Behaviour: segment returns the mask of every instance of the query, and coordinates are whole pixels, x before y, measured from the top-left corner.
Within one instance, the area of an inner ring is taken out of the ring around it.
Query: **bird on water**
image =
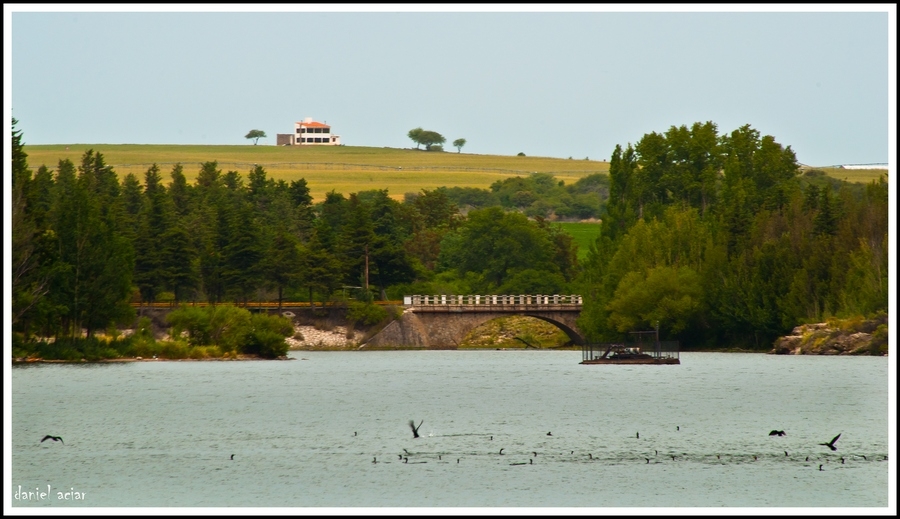
[[[782,430],[780,431],[776,430],[772,430],[771,432],[770,430],[769,436],[784,436],[786,433]]]
[[[818,445],[822,445],[828,447],[833,451],[836,451],[837,449],[834,444],[840,438],[841,434],[839,434],[833,438],[830,442],[826,443],[821,443]]]
[[[233,460],[234,458],[234,454],[232,454],[230,458],[230,460]]]
[[[64,444],[64,442],[62,438],[58,436],[46,435],[46,436],[42,438],[41,443],[47,440],[48,439],[55,441],[53,442],[58,441]]]
[[[424,420],[420,421],[419,427],[415,426],[413,419],[408,422],[410,426],[414,435],[414,438],[419,438],[418,430],[421,426],[424,421]]]

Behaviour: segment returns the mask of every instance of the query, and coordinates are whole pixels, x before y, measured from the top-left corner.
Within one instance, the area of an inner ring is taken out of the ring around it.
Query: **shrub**
[[[519,156],[523,157],[527,155],[524,154],[524,152],[520,152],[516,155]]]
[[[257,355],[264,358],[275,358],[286,355],[288,350],[288,346],[284,339],[285,335],[269,330],[254,330],[248,334],[242,349],[242,353]]]
[[[211,334],[209,313],[204,308],[184,305],[166,315],[166,322],[172,326],[172,331],[171,335],[174,337],[180,336],[182,332],[187,331],[189,344],[196,345],[210,344],[211,340]]]
[[[361,324],[367,326],[371,326],[380,323],[388,318],[388,312],[384,309],[376,305],[357,302],[351,302],[347,312],[347,319],[354,324]]]

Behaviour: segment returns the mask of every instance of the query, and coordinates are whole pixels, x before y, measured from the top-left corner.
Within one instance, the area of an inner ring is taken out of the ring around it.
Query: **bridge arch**
[[[481,327],[486,324],[498,319],[517,316],[522,317],[526,317],[539,320],[552,326],[565,334],[571,344],[578,345],[583,344],[583,337],[567,323],[555,318],[543,315],[526,312],[520,313],[511,313],[500,315],[495,315],[483,314],[461,323],[457,329],[457,333],[453,340],[454,344],[458,346],[464,342],[467,337]]]

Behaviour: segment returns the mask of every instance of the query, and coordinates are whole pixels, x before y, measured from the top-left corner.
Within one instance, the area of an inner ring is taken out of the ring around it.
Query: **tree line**
[[[78,164],[67,160],[32,171],[14,120],[12,155],[13,329],[24,336],[77,336],[135,320],[131,302],[188,301],[241,304],[253,300],[306,300],[315,304],[334,299],[398,299],[407,294],[526,294],[581,293],[586,301],[580,324],[591,340],[620,339],[629,331],[659,328],[661,335],[691,345],[741,345],[766,347],[797,324],[839,316],[865,316],[887,310],[887,183],[848,184],[812,171],[801,174],[793,151],[746,125],[722,136],[712,122],[670,128],[613,151],[608,175],[591,175],[569,186],[545,174],[505,179],[487,189],[441,188],[406,194],[400,203],[383,190],[329,194],[314,204],[305,180],[274,180],[258,165],[246,174],[221,170],[215,161],[201,163],[194,183],[188,183],[182,164],[164,173],[154,164],[142,176],[118,175],[98,151],[86,151]],[[602,217],[601,234],[584,263],[579,264],[573,239],[548,218]]]
[[[346,195],[332,191],[320,203],[313,203],[306,180],[272,180],[261,165],[244,174],[220,169],[216,161],[202,162],[194,182],[190,184],[180,163],[163,173],[155,163],[140,177],[130,173],[120,178],[99,152],[87,150],[78,164],[63,159],[52,169],[43,164],[34,172],[29,168],[20,131],[13,131],[14,329],[27,336],[74,337],[105,330],[112,323],[128,324],[135,318],[131,303],[204,301],[243,304],[252,300],[306,300],[316,304],[336,298],[360,300],[397,299],[410,292],[455,291],[560,292],[577,274],[575,246],[570,237],[550,224],[496,208],[477,210],[464,217],[443,190],[422,190],[400,202],[391,198],[387,190],[370,190]]]

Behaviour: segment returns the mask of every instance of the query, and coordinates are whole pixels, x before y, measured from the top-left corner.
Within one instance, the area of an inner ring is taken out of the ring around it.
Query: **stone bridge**
[[[425,296],[404,296],[404,311],[401,318],[392,322],[365,342],[363,346],[393,346],[438,349],[456,349],[470,331],[482,324],[498,317],[514,315],[533,317],[550,323],[564,331],[574,344],[584,344],[584,336],[576,324],[582,308],[582,297],[578,295],[447,295]]]

